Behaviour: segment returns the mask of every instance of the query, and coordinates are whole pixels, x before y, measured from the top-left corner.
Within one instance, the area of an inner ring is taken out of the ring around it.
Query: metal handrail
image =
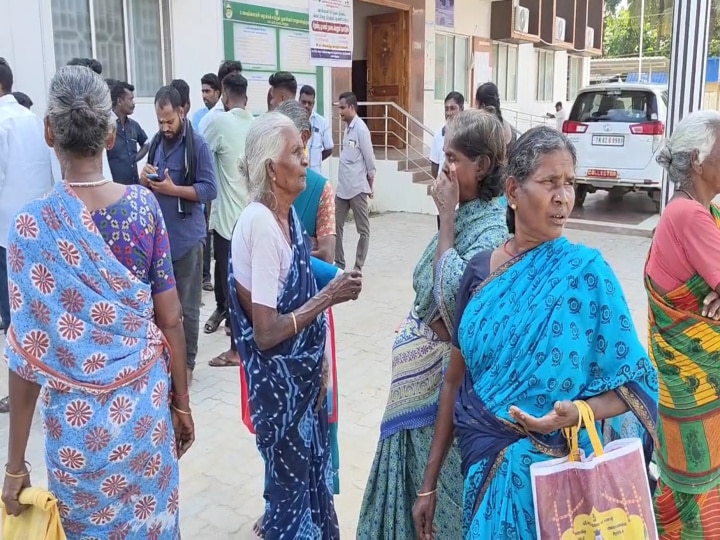
[[[547,117],[510,109],[503,108],[502,110],[503,118],[512,124],[514,124],[515,129],[519,129],[518,123],[522,121],[525,124],[529,124],[528,128],[538,125],[546,125],[553,120],[548,118]],[[512,120],[514,117],[514,123]]]
[[[383,144],[373,145],[374,149],[381,149],[384,153],[384,159],[388,160],[388,155],[393,152],[397,152],[399,156],[394,157],[405,162],[406,171],[425,172],[428,180],[432,180],[432,175],[427,171],[428,163],[427,158],[430,148],[424,141],[424,137],[415,133],[412,127],[416,126],[423,133],[434,137],[434,132],[407,111],[394,102],[358,102],[358,106],[373,107],[383,107],[383,116],[367,116],[363,119],[372,124],[374,120],[385,124],[382,130],[370,130],[372,135],[379,135],[383,137]],[[341,146],[344,133],[342,118],[338,114],[337,118],[338,126],[338,134]],[[393,109],[401,116],[401,120],[390,114]],[[400,147],[394,144],[395,139],[401,141]]]
[[[391,101],[363,101],[357,103],[358,107],[365,106],[384,106],[387,111],[387,107],[392,107],[409,120],[411,120],[414,124],[432,137],[434,136],[434,132],[402,107],[396,103]],[[337,107],[339,103],[334,101],[333,106]]]

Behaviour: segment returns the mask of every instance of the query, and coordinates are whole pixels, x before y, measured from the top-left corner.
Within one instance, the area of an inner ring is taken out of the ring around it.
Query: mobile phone
[[[157,182],[162,181],[157,173],[149,173],[151,174],[147,174],[147,178],[152,181],[156,181]]]

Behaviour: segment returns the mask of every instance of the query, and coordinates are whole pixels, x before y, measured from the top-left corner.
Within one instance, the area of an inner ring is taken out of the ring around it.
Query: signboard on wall
[[[267,95],[269,87],[268,78],[277,71],[287,71],[293,73],[298,83],[298,91],[305,84],[311,85],[316,91],[316,109],[320,112],[324,111],[323,94],[323,70],[313,65],[310,61],[309,19],[308,14],[236,2],[224,2],[223,24],[224,56],[226,60],[240,60],[243,65],[243,74],[248,81],[248,109],[254,114],[260,114],[267,111]]]
[[[352,67],[353,29],[353,7],[352,0],[309,0],[310,40],[310,51],[311,61],[315,66]]]
[[[435,25],[448,28],[454,28],[454,0],[435,0]]]

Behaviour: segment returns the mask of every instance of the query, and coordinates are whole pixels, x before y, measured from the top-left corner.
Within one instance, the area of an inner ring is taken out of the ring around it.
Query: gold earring
[[[517,209],[517,205],[514,203],[513,202],[510,206],[512,210],[516,210]]]

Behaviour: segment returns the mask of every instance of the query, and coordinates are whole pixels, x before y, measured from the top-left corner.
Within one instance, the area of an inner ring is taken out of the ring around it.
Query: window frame
[[[517,103],[518,80],[519,48],[516,44],[501,43],[497,42],[493,44],[493,58],[494,62],[493,69],[493,76],[494,82],[498,88],[499,96],[502,103]],[[509,60],[511,56],[510,51],[514,50],[514,73],[510,73],[510,64]],[[504,54],[504,68],[501,81],[501,64],[500,59],[502,54]],[[513,91],[509,92],[511,86]]]
[[[471,45],[470,36],[448,32],[435,31],[435,36],[435,85],[433,89],[434,101],[439,102],[444,102],[445,98],[450,91],[459,91],[463,96],[467,96],[471,84],[469,63],[471,53],[470,49]],[[442,39],[444,49],[445,69],[443,73],[439,75],[437,72],[438,47]],[[460,71],[456,70],[458,51],[464,49],[465,53],[466,69]],[[458,88],[456,84],[460,72],[465,79],[462,88]],[[452,51],[452,58],[448,60],[447,55],[449,49]],[[452,47],[448,47],[448,40],[452,40]]]
[[[584,58],[580,56],[576,56],[569,54],[568,59],[566,102],[573,102],[578,95],[580,90],[584,87],[582,79],[584,74]],[[573,73],[577,78],[577,86],[572,93],[572,85]]]
[[[173,79],[172,58],[172,19],[170,10],[171,0],[154,0],[157,4],[160,28],[160,55],[162,67],[162,85],[167,85]],[[132,0],[116,0],[122,3],[123,33],[123,48],[125,56],[125,76],[124,81],[136,86],[136,96],[138,102],[148,101],[152,102],[154,95],[140,95],[137,90],[141,86],[137,83],[136,60],[137,52],[133,53],[132,44],[134,33],[132,28],[131,8],[130,4]],[[96,0],[84,0],[88,5],[91,58],[98,58],[98,48],[95,15],[96,8],[95,4]],[[63,59],[60,63],[56,55],[55,62],[57,68],[61,67],[68,59]],[[52,11],[50,15],[52,21],[53,16]],[[53,42],[55,30],[53,27]],[[108,76],[103,72],[103,77]]]
[[[552,102],[554,93],[555,61],[555,52],[553,51],[535,48],[536,78],[535,101],[545,103]],[[547,77],[548,69],[548,65],[552,66],[551,76]]]

